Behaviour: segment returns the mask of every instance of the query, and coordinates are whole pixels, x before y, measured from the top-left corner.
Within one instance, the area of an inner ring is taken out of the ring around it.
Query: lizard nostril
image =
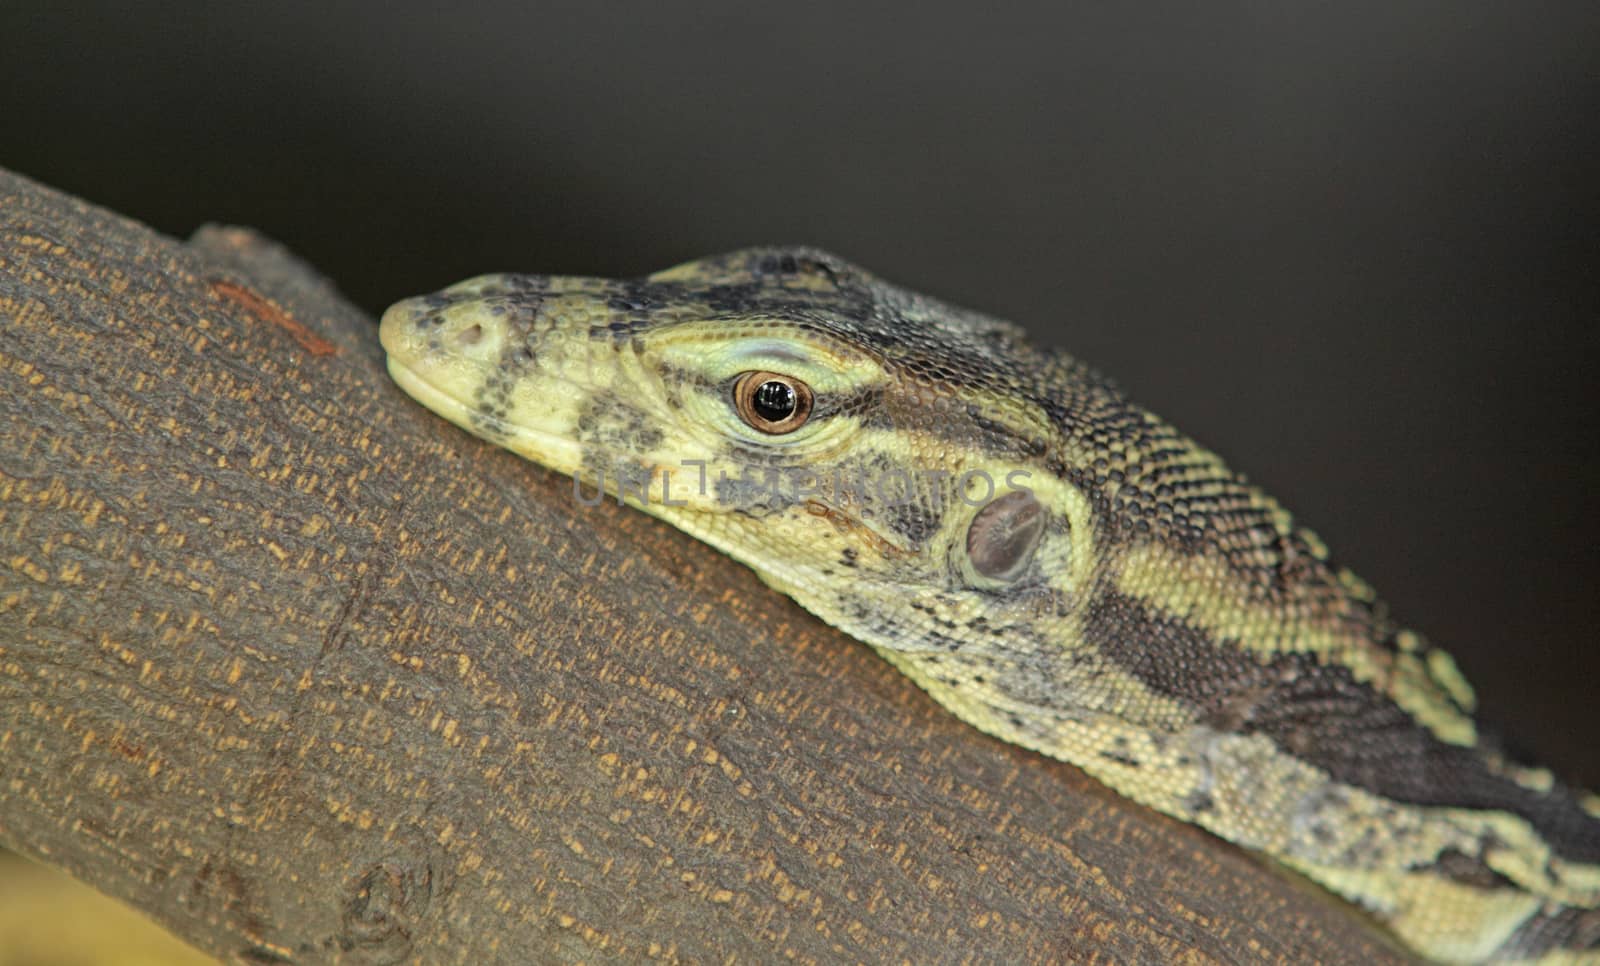
[[[462,330],[457,336],[457,342],[463,346],[472,346],[477,344],[482,340],[483,334],[483,329],[481,324],[474,323],[474,324]]]

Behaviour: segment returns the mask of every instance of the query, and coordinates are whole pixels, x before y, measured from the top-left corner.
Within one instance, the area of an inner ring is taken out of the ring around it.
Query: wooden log
[[[0,171],[0,839],[142,909],[200,948],[244,962],[530,962],[628,959],[837,962],[1393,962],[1403,957],[1340,904],[1214,838],[1123,800],[1071,768],[985,737],[946,714],[866,648],[819,624],[727,559],[637,512],[574,501],[569,482],[456,430],[410,401],[386,380],[373,322],[280,248],[244,230],[206,229],[187,244]]]

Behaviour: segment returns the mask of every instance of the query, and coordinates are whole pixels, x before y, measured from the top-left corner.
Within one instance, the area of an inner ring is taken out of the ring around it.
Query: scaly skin
[[[1600,804],[1542,771],[1507,761],[1473,721],[1474,695],[1449,656],[1391,620],[1383,603],[1278,504],[1077,361],[1030,347],[1017,327],[892,286],[830,255],[808,249],[755,249],[697,261],[638,280],[489,275],[391,307],[380,330],[393,378],[421,403],[477,435],[575,478],[587,500],[603,487],[752,567],[767,583],[878,651],[955,714],[984,732],[1075,764],[1128,797],[1274,858],[1369,910],[1419,953],[1445,961],[1600,962]],[[815,403],[799,428],[775,436],[751,417],[742,373],[771,373]]]

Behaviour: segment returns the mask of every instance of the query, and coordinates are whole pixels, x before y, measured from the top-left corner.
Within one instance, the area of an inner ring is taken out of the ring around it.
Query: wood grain
[[[946,714],[865,648],[817,623],[735,564],[645,516],[611,506],[580,507],[566,481],[461,433],[409,401],[386,379],[372,321],[284,251],[244,230],[206,229],[187,244],[0,171],[0,840],[136,905],[203,949],[243,962],[571,962],[600,960],[866,962],[1397,962],[1402,956],[1335,902],[1205,834],[1117,798],[1072,768],[987,739]]]

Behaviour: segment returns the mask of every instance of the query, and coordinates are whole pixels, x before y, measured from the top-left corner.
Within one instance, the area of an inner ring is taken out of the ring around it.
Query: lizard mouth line
[[[503,446],[569,476],[576,476],[583,464],[583,447],[565,437],[494,417],[433,384],[422,374],[391,354],[388,360],[389,374],[400,387],[428,408],[469,432],[480,434],[487,431],[500,438]],[[821,518],[840,531],[866,543],[883,558],[900,558],[911,552],[881,534],[863,519],[816,498],[803,500],[804,510],[812,516]]]
[[[581,463],[582,447],[571,440],[555,434],[499,419],[439,388],[391,354],[387,362],[390,376],[402,389],[432,410],[464,429],[476,434],[486,430],[497,435],[508,449],[570,475]]]
[[[886,558],[899,557],[911,552],[881,535],[863,520],[816,499],[807,499],[804,505],[809,514],[823,518],[832,524],[841,532],[857,536],[869,544],[882,556]]]

